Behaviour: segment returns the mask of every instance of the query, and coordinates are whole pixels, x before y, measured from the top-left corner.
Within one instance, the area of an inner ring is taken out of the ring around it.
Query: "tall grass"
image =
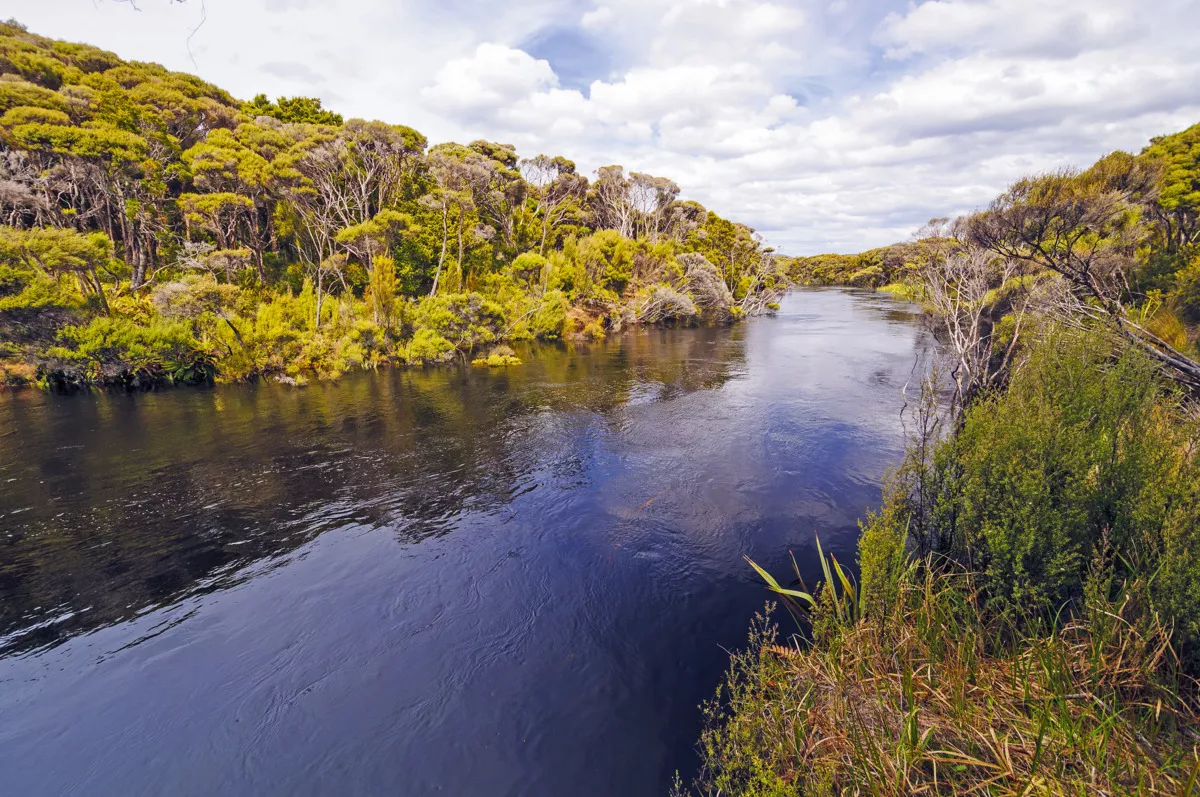
[[[784,644],[764,614],[755,622],[748,651],[734,657],[724,686],[706,708],[709,723],[701,742],[703,766],[692,792],[703,795],[1199,795],[1200,760],[1193,728],[1198,717],[1161,621],[1137,608],[1139,584],[1119,590],[1116,602],[1094,593],[1082,615],[1038,634],[996,626],[981,607],[972,575],[932,567],[928,561],[906,569],[888,609],[862,618],[849,613],[849,607],[862,605],[861,594],[835,572],[814,598],[814,627],[825,622],[810,644],[795,638]]]

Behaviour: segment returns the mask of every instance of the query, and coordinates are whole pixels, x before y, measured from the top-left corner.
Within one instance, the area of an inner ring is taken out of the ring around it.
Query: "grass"
[[[920,287],[906,282],[892,282],[879,287],[877,291],[891,294],[901,299],[913,302],[919,302],[922,298],[922,293]]]
[[[726,682],[706,708],[709,724],[701,740],[702,771],[690,791],[703,795],[1200,795],[1195,712],[1170,646],[1168,629],[1138,606],[1136,587],[1123,591],[1117,602],[1092,600],[1080,616],[1039,634],[1019,634],[990,622],[978,608],[971,578],[926,567],[907,569],[891,609],[866,618],[846,611],[861,604],[853,584],[820,589],[812,616],[813,640],[781,640],[765,614],[757,618],[748,651],[734,656]]]

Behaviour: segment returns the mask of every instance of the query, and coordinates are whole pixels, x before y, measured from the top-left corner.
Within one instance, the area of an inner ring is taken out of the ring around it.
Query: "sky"
[[[928,219],[978,209],[1020,176],[1067,166],[1083,167],[1115,148],[1138,152],[1152,137],[1200,123],[1200,0],[504,0],[140,0],[0,0],[0,18],[15,18],[36,33],[102,46],[121,56],[198,74],[243,99],[257,94],[317,96],[341,114],[415,126],[434,142],[485,139],[513,144],[523,156],[566,154],[586,173],[613,163],[675,180],[685,197],[752,227],[788,255],[855,251],[907,239]]]

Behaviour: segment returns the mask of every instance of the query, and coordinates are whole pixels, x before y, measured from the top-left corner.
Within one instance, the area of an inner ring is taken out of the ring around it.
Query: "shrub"
[[[636,243],[625,238],[615,230],[602,230],[580,241],[579,246],[579,257],[585,270],[592,282],[619,295],[624,290],[632,275],[634,253],[636,249]]]
[[[880,517],[869,523],[862,544],[864,584],[868,582],[869,562],[891,557],[899,529],[904,529],[920,551],[941,554],[983,576],[979,586],[990,610],[1019,625],[1054,617],[1066,606],[1078,606],[1087,588],[1091,561],[1098,555],[1113,560],[1115,582],[1143,578],[1152,604],[1174,627],[1180,649],[1200,663],[1200,494],[1200,433],[1195,422],[1176,411],[1173,398],[1146,357],[1135,350],[1115,355],[1112,342],[1097,334],[1056,331],[1034,346],[1003,393],[986,398],[968,409],[957,434],[937,446],[928,464],[910,460],[898,475]]]
[[[527,287],[539,283],[545,270],[549,265],[549,261],[543,256],[535,252],[525,252],[515,258],[510,268],[512,275]]]
[[[423,328],[430,330],[453,346],[455,350],[470,352],[483,345],[496,341],[504,331],[505,321],[502,307],[497,303],[477,293],[462,293],[458,294],[446,294],[422,299],[416,309],[415,324],[419,331]]]
[[[405,348],[404,358],[409,364],[420,365],[434,363],[448,362],[454,358],[455,348],[452,343],[431,329],[424,328],[418,330]]]
[[[1109,363],[1102,345],[1081,335],[1061,333],[1037,346],[1007,392],[971,408],[955,444],[957,522],[963,531],[952,544],[955,557],[984,567],[988,575],[987,589],[994,603],[1045,609],[1081,594],[1087,564],[1096,546],[1109,546],[1130,562],[1151,557],[1164,531],[1165,510],[1178,488],[1177,470],[1188,463],[1181,460],[1180,440],[1160,408],[1161,392],[1151,362],[1132,351]]]
[[[186,322],[157,319],[149,325],[142,326],[126,318],[97,317],[85,326],[68,326],[59,332],[59,344],[47,351],[41,367],[51,381],[72,384],[88,383],[121,384],[138,387],[171,380],[189,382],[209,380],[215,373],[211,355],[201,349]]]
[[[538,338],[549,339],[557,339],[563,336],[567,319],[567,309],[568,305],[565,294],[561,291],[556,290],[545,293],[538,308],[532,315],[529,324],[529,330],[532,335]]]

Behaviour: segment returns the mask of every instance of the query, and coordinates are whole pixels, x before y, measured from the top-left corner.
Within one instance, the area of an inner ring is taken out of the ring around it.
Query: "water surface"
[[[19,795],[663,795],[674,771],[694,768],[700,702],[710,695],[765,594],[741,559],[746,553],[782,574],[790,547],[815,581],[815,530],[825,546],[852,560],[858,518],[879,500],[881,475],[901,456],[903,390],[930,341],[910,307],[879,294],[811,289],[788,295],[778,316],[727,329],[640,331],[574,349],[539,347],[520,368],[387,371],[297,390],[271,385],[62,397],[27,391],[0,396],[0,793]]]

